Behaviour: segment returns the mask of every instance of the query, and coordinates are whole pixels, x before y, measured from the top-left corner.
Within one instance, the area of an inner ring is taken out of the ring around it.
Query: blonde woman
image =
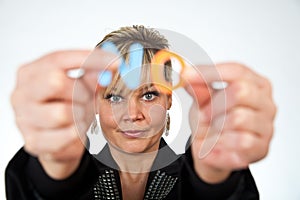
[[[9,163],[6,172],[6,183],[7,199],[123,199],[127,200],[160,199],[258,199],[259,195],[255,184],[247,165],[266,157],[273,130],[273,122],[276,110],[272,99],[270,83],[264,78],[242,65],[234,63],[224,63],[216,66],[221,76],[229,84],[225,90],[227,103],[226,108],[218,107],[220,93],[214,92],[211,97],[200,76],[191,72],[182,75],[191,83],[185,90],[192,95],[194,102],[190,112],[190,122],[193,138],[184,154],[176,155],[168,146],[161,136],[169,129],[170,118],[166,112],[172,107],[172,91],[167,89],[172,87],[170,75],[172,66],[168,61],[163,69],[165,85],[159,85],[153,82],[150,62],[157,51],[168,48],[167,39],[156,31],[142,26],[134,26],[122,28],[107,35],[97,46],[98,50],[94,53],[79,50],[54,52],[44,56],[20,68],[16,87],[12,95],[12,104],[15,110],[16,122],[24,138],[25,144]],[[109,81],[94,87],[98,77],[94,71],[104,69],[109,64],[111,69],[116,69],[122,61],[110,62],[116,58],[115,50],[123,56],[124,63],[128,63],[131,46],[137,43],[143,46],[142,65],[136,79],[137,87],[129,87],[128,82],[121,72],[111,70]],[[107,144],[100,153],[94,156],[87,151],[84,145],[88,143],[84,134],[93,120],[94,106],[99,118],[99,123]],[[227,117],[219,139],[210,153],[204,157],[199,156],[200,148],[204,141],[203,135],[207,130],[206,126],[218,127],[221,117],[226,113]],[[67,70],[81,66],[88,55],[90,60],[84,64],[86,74],[76,82],[77,86],[74,95],[73,87],[76,80],[65,76]],[[209,68],[203,68],[202,74],[206,75],[211,82],[215,79]],[[216,109],[214,113],[210,113],[212,105]],[[193,121],[195,115],[200,120]],[[79,130],[81,139],[75,130]],[[76,120],[73,120],[74,111]]]

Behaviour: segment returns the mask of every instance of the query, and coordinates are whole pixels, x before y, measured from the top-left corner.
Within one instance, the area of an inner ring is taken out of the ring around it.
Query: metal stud
[[[109,199],[120,200],[119,190],[118,192],[116,181],[113,170],[105,170],[103,174],[99,175],[97,183],[94,186],[94,196],[95,200],[100,200]]]
[[[155,175],[145,195],[145,200],[158,199],[162,199],[166,197],[171,190],[172,190],[176,183],[178,178],[177,177],[173,177],[169,175],[168,175],[164,172],[160,172],[162,171],[158,170]]]

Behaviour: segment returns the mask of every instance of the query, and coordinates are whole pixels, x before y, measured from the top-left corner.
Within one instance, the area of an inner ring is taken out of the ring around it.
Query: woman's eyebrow
[[[139,91],[146,91],[154,87],[154,84],[152,83],[148,84],[147,84],[140,88]]]
[[[123,90],[118,89],[118,87],[113,87],[107,90],[103,93],[104,95],[105,96],[111,94],[116,94],[114,95],[119,94],[121,94]]]

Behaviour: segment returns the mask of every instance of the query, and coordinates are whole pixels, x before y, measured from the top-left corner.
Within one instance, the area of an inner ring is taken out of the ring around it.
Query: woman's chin
[[[118,150],[124,153],[133,154],[146,153],[146,149],[145,147],[141,147],[141,145],[137,146],[128,144],[129,145],[124,145],[120,146]]]
[[[155,151],[156,151],[157,148],[153,148],[154,145],[150,143],[145,143],[144,145],[142,141],[128,141],[126,142],[122,142],[122,144],[120,144],[112,145],[120,152],[130,154],[148,153]]]

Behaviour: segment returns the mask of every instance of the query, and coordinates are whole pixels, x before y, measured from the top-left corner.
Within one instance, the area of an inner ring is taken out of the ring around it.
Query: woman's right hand
[[[67,177],[75,171],[79,164],[85,148],[82,139],[86,139],[86,132],[90,125],[94,115],[94,91],[97,81],[99,71],[106,68],[112,59],[112,55],[100,50],[95,51],[75,50],[73,51],[60,51],[51,53],[23,66],[18,70],[16,86],[11,97],[11,102],[15,113],[16,123],[21,132],[25,142],[25,150],[32,155],[37,157],[48,175],[56,179],[62,179]],[[82,67],[83,62],[86,73],[82,79],[75,79],[69,78],[66,74],[69,69]],[[73,91],[76,80],[76,92]],[[74,122],[73,113],[77,120]],[[89,57],[91,59],[85,60]]]

